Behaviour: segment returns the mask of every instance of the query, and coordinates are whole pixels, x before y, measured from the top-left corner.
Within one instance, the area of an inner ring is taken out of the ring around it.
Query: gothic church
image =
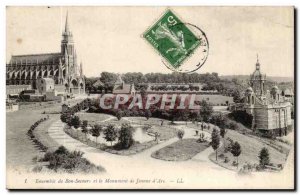
[[[82,64],[81,62],[78,69],[78,67],[76,51],[74,46],[73,35],[69,28],[68,17],[67,13],[64,31],[62,34],[61,51],[57,53],[36,54],[24,55],[12,55],[10,62],[6,66],[6,85],[31,85],[32,89],[36,89],[36,82],[38,78],[51,78],[54,80],[56,88],[63,88],[65,92],[77,94],[80,93],[85,93],[85,81],[82,68]]]

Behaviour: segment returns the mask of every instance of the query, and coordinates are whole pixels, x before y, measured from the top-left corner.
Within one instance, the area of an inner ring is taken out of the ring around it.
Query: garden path
[[[79,150],[84,152],[84,157],[96,165],[100,165],[106,169],[106,173],[102,174],[105,178],[116,179],[161,179],[168,183],[167,188],[185,188],[190,187],[210,189],[215,188],[232,188],[238,186],[246,188],[251,188],[248,184],[253,181],[253,176],[256,176],[256,183],[258,188],[263,188],[271,185],[282,178],[282,174],[266,173],[252,173],[252,175],[242,177],[238,176],[236,172],[223,168],[212,162],[208,159],[208,155],[214,151],[210,147],[197,155],[193,158],[191,160],[178,162],[158,160],[151,157],[151,153],[177,141],[179,138],[172,138],[155,146],[135,155],[127,156],[116,155],[96,149],[74,139],[65,133],[63,129],[64,125],[61,121],[56,121],[49,129],[49,135],[60,144],[65,146],[68,150]],[[186,133],[185,138],[194,136],[195,129],[189,128],[185,128]],[[177,181],[181,179],[183,177],[183,183],[178,184]],[[143,187],[147,188],[148,184],[144,184]],[[149,178],[149,176],[153,176],[155,178]],[[159,189],[159,184],[157,186]]]

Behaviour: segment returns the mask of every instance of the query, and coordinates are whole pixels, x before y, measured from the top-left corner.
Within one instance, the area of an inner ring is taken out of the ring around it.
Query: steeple
[[[66,15],[65,29],[65,33],[69,33],[69,29],[68,18],[68,11]]]
[[[62,34],[63,38],[61,42],[61,52],[63,55],[66,54],[66,50],[67,52],[67,54],[73,56],[74,54],[74,49],[73,36],[70,30],[69,26],[68,11],[66,15],[65,27],[64,32]]]

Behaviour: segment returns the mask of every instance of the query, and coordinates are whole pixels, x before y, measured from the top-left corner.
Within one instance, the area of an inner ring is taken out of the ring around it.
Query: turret
[[[245,93],[246,99],[246,103],[250,105],[253,105],[255,102],[254,93],[252,87],[250,87],[246,89]]]
[[[80,77],[84,76],[83,75],[82,62],[80,62],[80,67],[79,74],[80,72]]]
[[[271,91],[270,91],[272,99],[276,100],[274,101],[279,101],[279,95],[280,97],[279,89],[275,84],[271,89]]]
[[[77,57],[76,50],[74,50],[73,62],[73,66],[74,74],[77,75],[78,75],[77,59]]]
[[[58,68],[59,73],[58,80],[59,84],[62,84],[63,82],[63,77],[64,79],[63,72],[63,68],[62,63],[60,58],[59,60],[59,70]]]

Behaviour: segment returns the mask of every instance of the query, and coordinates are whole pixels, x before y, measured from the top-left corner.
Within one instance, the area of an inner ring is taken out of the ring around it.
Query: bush
[[[238,165],[237,161],[233,161],[232,165],[234,166],[238,166]]]
[[[182,140],[184,136],[185,133],[184,130],[178,130],[177,133],[177,137]]]
[[[247,113],[246,111],[237,110],[232,112],[231,112],[228,116],[236,121],[241,123],[246,126],[246,127],[251,128],[252,124],[253,117],[252,115]]]
[[[119,142],[120,147],[123,149],[127,149],[134,143],[133,134],[133,127],[131,125],[127,124],[122,124],[119,134],[118,140]]]
[[[42,171],[43,167],[44,166],[38,165],[34,166],[35,167],[31,170],[35,173],[38,173]]]
[[[42,157],[42,161],[47,162],[45,161],[50,161],[51,157],[52,159],[54,154],[51,152],[46,152],[43,158]]]
[[[233,130],[235,130],[239,127],[238,126],[236,122],[230,122],[229,124],[229,128]]]
[[[151,111],[149,110],[145,110],[145,113],[144,114],[147,120],[152,116]]]
[[[66,113],[62,113],[60,117],[61,121],[65,123],[66,123],[70,120],[71,116],[68,112],[64,112]]]
[[[116,113],[116,116],[118,120],[122,120],[121,119],[123,115],[123,112],[118,110]]]
[[[64,146],[60,146],[54,153],[54,154],[61,155],[68,155],[69,153],[69,152]]]
[[[204,133],[200,133],[200,139],[199,137],[198,142],[202,143],[205,142],[206,142]]]
[[[80,127],[81,122],[78,116],[76,116],[76,115],[72,117],[71,120],[71,125],[76,129]]]
[[[106,141],[110,141],[112,146],[112,142],[115,141],[116,137],[117,139],[117,132],[114,126],[115,125],[110,125],[112,124],[108,125],[106,129],[105,128],[104,133],[105,137],[104,137]]]
[[[264,147],[265,148],[262,148],[260,152],[258,158],[259,156],[259,162],[261,167],[265,168],[265,166],[270,164],[269,152],[268,149]]]
[[[97,167],[84,158],[82,158],[82,157],[84,153],[80,151],[75,151],[69,152],[64,146],[60,146],[56,151],[52,152],[47,152],[44,156],[43,161],[49,161],[49,165],[48,168],[53,170],[55,171],[62,170],[66,171],[70,173],[77,172],[82,172],[87,173],[104,170],[103,168],[99,167]],[[37,170],[39,170],[38,167]]]
[[[226,156],[225,155],[224,162],[225,163],[226,163],[230,162],[229,158]]]

